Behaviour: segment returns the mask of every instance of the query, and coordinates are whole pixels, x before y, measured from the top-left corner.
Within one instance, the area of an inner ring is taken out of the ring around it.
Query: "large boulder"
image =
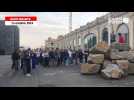
[[[117,64],[108,64],[106,68],[102,70],[101,71],[103,77],[109,79],[120,79],[124,73],[122,69],[121,70]]]
[[[120,51],[129,51],[130,49],[129,45],[127,44],[129,43],[115,43],[117,42],[111,44],[111,48],[116,49],[118,49]]]
[[[126,59],[130,58],[131,54],[129,51],[124,51],[120,52],[111,52],[110,54],[110,58],[113,60],[117,60]]]
[[[130,61],[134,62],[134,51],[120,51],[122,52],[116,51],[112,51],[111,49],[110,57],[112,60],[125,59],[129,60]]]
[[[124,75],[122,76],[127,76],[128,74],[128,64],[129,64],[128,60],[116,60],[116,62],[120,68],[124,71]]]
[[[97,64],[81,64],[81,73],[84,74],[96,74],[100,71],[101,65]]]
[[[94,54],[104,54],[108,52],[109,48],[108,44],[105,42],[100,42],[96,45],[97,46],[90,51],[90,52]]]
[[[116,62],[121,69],[128,69],[128,62],[129,64],[128,60],[116,60]]]
[[[134,63],[134,51],[129,51],[128,60],[129,62]]]
[[[122,75],[123,72],[119,70],[115,69],[114,68],[111,72],[111,77],[114,79],[120,79],[121,78],[123,74]]]
[[[104,54],[90,54],[88,59],[88,63],[89,62],[96,64],[103,64],[104,60]]]
[[[111,64],[113,63],[109,60],[104,60],[104,62],[102,68],[103,69],[104,69],[109,65],[107,64]]]
[[[128,67],[128,74],[134,74],[134,63],[129,62]]]

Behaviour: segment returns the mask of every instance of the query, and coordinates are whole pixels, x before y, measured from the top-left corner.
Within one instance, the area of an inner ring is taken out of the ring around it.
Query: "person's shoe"
[[[32,75],[30,74],[26,74],[26,76],[30,77]]]

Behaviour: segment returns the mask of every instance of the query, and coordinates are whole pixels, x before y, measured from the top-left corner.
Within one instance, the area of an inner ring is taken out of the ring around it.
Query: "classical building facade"
[[[16,26],[5,26],[5,23],[2,19],[0,22],[0,53],[3,54],[10,54],[17,48],[19,48],[19,28]]]
[[[54,50],[57,46],[57,44],[56,39],[54,39],[50,37],[45,41],[45,48],[52,49],[50,48],[54,48]]]
[[[103,41],[107,42],[110,46],[113,41],[117,41],[118,39],[118,33],[122,33],[125,38],[126,42],[131,47],[129,48],[134,49],[134,12],[110,12],[103,16],[95,18],[97,19],[85,25],[80,27],[81,28],[76,29],[69,33],[68,33],[60,39],[57,40],[59,41],[55,43],[59,45],[57,46],[60,48],[70,48],[75,49],[88,47],[88,48],[93,46],[99,42],[102,41]],[[126,19],[124,18],[128,18],[128,23],[122,20]],[[115,36],[115,40],[113,40],[113,36]]]

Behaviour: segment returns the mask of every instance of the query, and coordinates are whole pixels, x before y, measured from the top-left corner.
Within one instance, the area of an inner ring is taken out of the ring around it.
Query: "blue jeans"
[[[83,58],[79,58],[79,62],[82,63],[83,63]]]
[[[73,63],[73,59],[74,58],[70,57],[67,59],[69,60],[69,64],[72,64]]]
[[[65,65],[68,66],[69,64],[69,59],[68,57],[65,61]]]

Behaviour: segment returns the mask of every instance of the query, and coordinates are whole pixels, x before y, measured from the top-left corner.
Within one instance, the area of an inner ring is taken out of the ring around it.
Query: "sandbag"
[[[81,73],[84,74],[94,74],[98,73],[101,67],[101,65],[95,64],[81,64]]]

